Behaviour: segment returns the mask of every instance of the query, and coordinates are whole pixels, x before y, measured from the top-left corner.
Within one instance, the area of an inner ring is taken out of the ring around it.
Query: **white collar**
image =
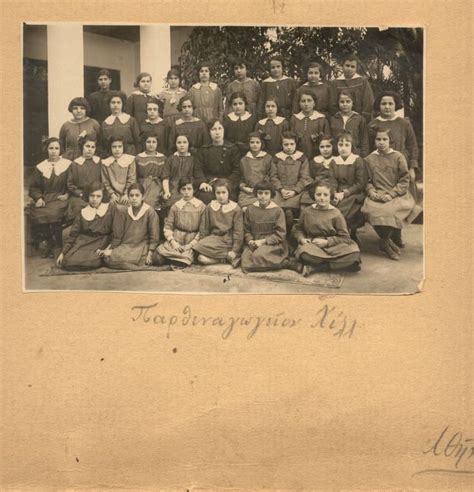
[[[192,153],[188,152],[184,155],[180,155],[177,151],[172,155],[180,157],[184,157],[191,156],[191,154]]]
[[[155,124],[159,124],[160,122],[165,121],[160,117],[158,117],[158,120],[154,122],[153,122],[148,119],[145,120],[145,122],[153,125]]]
[[[327,159],[320,155],[313,157],[314,162],[315,162],[319,164],[323,164],[325,168],[329,168],[329,164],[333,158],[333,156]]]
[[[131,205],[127,208],[128,215],[133,219],[131,220],[139,220],[145,214],[148,209],[150,209],[150,205],[142,201],[142,205],[136,216],[133,213],[133,209]]]
[[[106,123],[110,125],[112,125],[115,121],[118,118],[121,123],[124,124],[128,122],[131,116],[129,114],[125,113],[121,113],[119,116],[111,115],[107,117],[104,121]]]
[[[393,121],[400,117],[396,115],[395,114],[392,118],[388,119],[383,118],[380,116],[376,116],[378,117],[374,118],[380,121]]]
[[[132,92],[132,95],[141,95],[145,97],[149,97],[156,98],[158,97],[155,93],[151,92],[145,93],[140,90],[136,90]]]
[[[216,90],[218,86],[217,85],[216,83],[210,81],[209,86],[212,90]],[[192,86],[192,87],[196,89],[201,89],[202,85],[201,83],[197,83]]]
[[[183,199],[181,199],[174,204],[181,210],[183,209],[185,205],[189,203],[193,205],[193,206],[197,208],[201,205],[203,204],[203,202],[195,197],[188,201],[186,201]]]
[[[230,120],[235,121],[239,120],[240,118],[243,122],[244,121],[248,119],[252,116],[248,111],[245,111],[243,115],[239,117],[234,113],[236,112],[232,112],[227,115]]]
[[[276,157],[284,161],[285,161],[289,158],[293,160],[297,160],[301,158],[303,155],[303,153],[302,152],[297,150],[294,154],[290,155],[287,154],[282,151],[276,154]]]
[[[181,93],[182,92],[187,92],[181,87],[176,88],[178,89],[173,90],[170,88],[165,88],[163,92],[168,94],[172,94],[172,95]]]
[[[82,156],[79,157],[74,160],[75,164],[76,163],[79,165],[83,165],[86,159]],[[93,162],[97,164],[100,160],[101,159],[97,156],[95,154],[92,158]]]
[[[109,167],[112,163],[116,161],[120,167],[125,168],[132,164],[135,160],[135,156],[127,154],[122,154],[122,156],[117,159],[113,156],[111,156],[103,160],[102,163],[107,167]]]
[[[342,74],[341,76],[337,77],[336,81],[337,80],[352,80],[356,79],[361,78],[361,74],[360,76],[357,72],[351,79],[346,79],[344,75]]]
[[[337,208],[332,205],[330,203],[327,209],[320,209],[317,204],[318,203],[314,203],[311,205],[314,209],[327,210],[331,210]]]
[[[267,209],[272,209],[278,207],[278,206],[274,201],[270,201],[269,205],[266,207],[264,208]],[[253,205],[257,207],[258,208],[262,208],[258,200],[254,202],[253,201]]]
[[[209,205],[211,209],[217,212],[218,211],[222,208],[222,212],[225,213],[232,211],[237,207],[237,203],[234,203],[236,202],[230,200],[227,204],[222,205],[216,200],[212,200]]]
[[[389,151],[385,154],[381,154],[377,149],[372,152],[372,154],[379,155],[384,156],[382,155],[387,155],[392,153],[396,151],[395,150],[391,148],[389,148]]]
[[[92,221],[96,216],[103,217],[106,213],[109,207],[109,203],[101,203],[98,208],[94,208],[89,205],[82,209],[81,212],[82,217],[87,221]]]
[[[180,125],[184,123],[189,123],[193,122],[202,121],[198,118],[193,116],[193,119],[189,121],[186,121],[180,118],[175,121],[175,125]]]
[[[265,118],[261,120],[259,120],[259,125],[260,123],[263,127],[267,121],[272,121],[277,125],[281,124],[284,120],[285,122],[285,118],[280,116],[276,116],[276,117],[272,119],[270,118]]]
[[[314,85],[310,85],[309,82],[307,82],[303,84],[303,86],[314,87],[315,87]],[[323,85],[323,82],[318,82],[316,85],[316,86]]]
[[[245,156],[246,157],[253,159],[257,159],[263,157],[268,154],[264,151],[262,150],[257,154],[256,158],[251,152],[252,151],[248,151]]]
[[[334,158],[334,162],[338,165],[353,165],[356,160],[358,156],[352,153],[346,158],[348,159],[344,160],[341,156],[338,156]]]
[[[300,112],[294,115],[297,119],[302,120],[306,117],[310,119],[310,120],[314,120],[326,117],[324,115],[315,110],[314,110],[311,116],[305,116],[303,112]]]
[[[53,169],[53,163],[46,159],[37,165],[37,169],[41,172],[46,179],[50,179]],[[61,157],[58,161],[54,163],[54,174],[57,176],[61,175],[62,173],[66,171],[71,163],[71,161]]]
[[[287,80],[289,77],[285,75],[284,75],[279,79],[278,80],[271,77],[269,77],[262,82],[279,82],[283,80]]]
[[[165,157],[164,154],[162,154],[158,152],[155,153],[157,154],[151,155],[147,154],[146,151],[145,151],[137,155],[140,157],[156,157],[160,158],[161,157]]]

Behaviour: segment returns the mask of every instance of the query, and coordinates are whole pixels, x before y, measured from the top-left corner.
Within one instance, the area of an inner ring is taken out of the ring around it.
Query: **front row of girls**
[[[131,268],[135,266],[168,263],[182,268],[196,261],[203,264],[226,261],[237,267],[241,261],[243,271],[256,271],[288,268],[308,274],[329,268],[356,270],[360,269],[360,255],[356,231],[367,219],[380,237],[379,247],[390,259],[399,260],[402,246],[401,229],[421,212],[409,190],[410,178],[405,156],[390,147],[391,135],[390,129],[376,132],[376,150],[366,158],[366,163],[352,152],[352,134],[344,132],[337,141],[339,156],[331,159],[331,140],[324,138],[320,141],[321,156],[310,162],[296,147],[296,136],[290,132],[282,134],[282,151],[273,157],[262,150],[264,140],[260,133],[251,133],[249,140],[249,151],[240,161],[238,191],[232,179],[224,179],[217,173],[210,181],[200,162],[189,153],[189,142],[185,134],[176,137],[177,152],[167,159],[157,152],[157,138],[153,134],[145,139],[145,151],[136,157],[124,153],[123,139],[110,139],[111,157],[102,161],[94,156],[95,140],[91,137],[82,140],[82,158],[72,163],[61,156],[59,139],[51,138],[47,143],[48,158],[36,167],[30,187],[30,195],[33,199],[32,220],[47,243],[45,251],[50,254],[61,247],[58,265],[64,268],[94,268],[104,263],[112,268]],[[76,211],[69,237],[63,246],[61,234],[64,216],[73,216]],[[211,137],[223,141],[222,125],[215,123]],[[297,242],[294,259],[289,259],[289,244]],[[160,216],[163,223],[164,243],[160,244]],[[236,174],[232,168],[230,178]]]

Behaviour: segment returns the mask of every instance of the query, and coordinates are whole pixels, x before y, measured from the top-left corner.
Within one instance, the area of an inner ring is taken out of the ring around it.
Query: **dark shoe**
[[[361,269],[361,264],[358,262],[354,262],[354,263],[345,269],[345,271],[350,272],[359,272]]]
[[[398,254],[400,254],[400,249],[392,239],[390,239],[388,243],[389,247],[393,250]]]
[[[357,229],[352,229],[350,232],[350,236],[353,241],[356,242],[356,243],[359,247],[359,249],[361,245],[359,237],[357,233]]]
[[[286,261],[283,265],[283,267],[284,269],[288,269],[294,271],[298,273],[302,273],[303,271],[303,266],[302,264],[295,260],[286,260]]]
[[[385,251],[384,249],[384,251],[389,258],[396,261],[400,260],[400,254],[398,250],[398,253],[395,249],[394,250],[390,244],[390,241],[386,241]]]
[[[391,240],[398,248],[402,248],[402,250],[405,246],[405,244],[402,239],[401,233],[401,229],[396,229],[392,234]]]

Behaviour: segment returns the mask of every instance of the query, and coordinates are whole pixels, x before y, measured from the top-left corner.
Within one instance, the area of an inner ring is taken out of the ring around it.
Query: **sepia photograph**
[[[423,188],[424,178],[424,28],[408,27],[237,26],[233,25],[199,26],[159,24],[103,24],[58,23],[23,23],[23,210],[24,290],[29,291],[100,291],[182,293],[329,294],[413,294],[421,291],[424,278]]]

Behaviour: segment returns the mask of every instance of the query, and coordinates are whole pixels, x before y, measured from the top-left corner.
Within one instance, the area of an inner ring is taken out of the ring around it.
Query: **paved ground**
[[[27,290],[117,290],[162,292],[227,293],[329,293],[333,294],[360,293],[384,293],[395,294],[416,292],[423,277],[423,234],[422,225],[413,224],[404,230],[403,236],[407,246],[403,251],[401,260],[397,262],[390,260],[377,250],[378,239],[371,227],[367,225],[359,231],[362,242],[362,270],[357,273],[346,273],[341,289],[336,289],[277,282],[251,278],[233,277],[229,282],[217,276],[186,274],[182,272],[129,272],[94,275],[87,274],[60,276],[40,277],[38,273],[51,264],[52,260],[34,256],[26,259],[26,273],[25,286]]]

